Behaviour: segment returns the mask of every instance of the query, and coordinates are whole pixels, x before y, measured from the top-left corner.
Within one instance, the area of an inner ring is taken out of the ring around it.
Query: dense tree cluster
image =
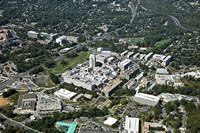
[[[54,112],[53,117],[45,117],[36,121],[31,122],[26,124],[28,126],[38,130],[42,132],[58,132],[56,128],[55,127],[55,122],[65,120],[76,119],[74,118],[84,117],[93,118],[99,116],[103,116],[107,115],[108,111],[106,108],[104,108],[101,110],[97,109],[96,107],[92,107],[92,108],[87,109],[87,111],[84,109],[81,110],[76,112],[75,110],[75,112],[65,113],[55,113]]]
[[[5,55],[0,55],[0,63],[4,63],[4,62],[9,60],[14,62],[17,66],[18,73],[19,72],[23,72],[32,68],[39,65],[44,62],[48,59],[54,56],[57,56],[57,54],[53,52],[47,52],[52,49],[54,45],[41,45],[43,44],[31,43],[33,44],[28,44],[27,46],[20,49],[17,49],[13,52],[8,51]],[[29,63],[28,61],[27,63],[26,59],[30,59]]]
[[[59,85],[59,88],[63,88],[73,92],[75,92],[79,94],[81,93],[84,94],[86,93],[92,95],[93,97],[97,97],[98,96],[95,91],[90,91],[81,87],[77,87],[73,84],[63,83]]]
[[[46,61],[44,65],[46,66],[44,67],[50,68],[54,68],[56,66],[56,62],[51,60],[50,61]]]
[[[3,92],[2,96],[5,98],[9,97],[14,94],[18,92],[14,89],[10,89],[7,91]]]
[[[38,66],[34,68],[30,73],[31,74],[38,74],[39,72],[43,72],[44,70],[44,68],[42,66]]]
[[[69,58],[74,58],[78,56],[79,55],[75,52],[71,53],[66,53],[66,57]]]
[[[59,77],[52,73],[50,73],[50,77],[51,81],[52,81],[56,84],[59,84],[60,82]]]

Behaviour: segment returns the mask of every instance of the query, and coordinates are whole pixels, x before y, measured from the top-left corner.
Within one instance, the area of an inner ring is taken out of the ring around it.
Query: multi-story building
[[[153,55],[153,52],[151,52],[144,57],[145,61],[146,61],[150,60]]]
[[[130,60],[128,59],[126,59],[124,60],[123,61],[118,63],[118,67],[119,66],[121,70],[125,70],[126,69],[134,63]]]
[[[96,66],[96,56],[93,54],[91,54],[89,58],[89,65],[91,68],[95,68]]]
[[[162,64],[164,67],[169,65],[170,61],[171,63],[172,57],[171,56],[167,56],[163,61]]]
[[[114,92],[115,91],[118,89],[118,86],[122,85],[123,82],[120,80],[114,80],[116,81],[112,81],[114,82],[109,85],[105,87],[104,88],[102,91],[105,95],[106,96],[108,97],[112,95]]]

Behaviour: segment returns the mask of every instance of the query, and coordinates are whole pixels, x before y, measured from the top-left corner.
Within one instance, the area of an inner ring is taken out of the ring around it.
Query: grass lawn
[[[85,62],[88,58],[90,54],[90,51],[85,52],[81,51],[83,52],[78,53],[78,56],[74,58],[67,58],[67,57],[63,59],[56,62],[56,66],[53,68],[43,68],[45,69],[44,72],[39,73],[39,75],[49,75],[49,73],[52,73],[57,74],[62,73],[68,70],[70,70],[70,68],[75,68],[73,67],[77,66],[77,64]],[[64,60],[66,62],[68,62],[68,65],[63,65],[60,63]]]
[[[169,42],[171,40],[162,40],[158,42],[155,44],[155,47],[160,47],[165,44]]]
[[[38,79],[36,77],[34,80],[34,83],[38,85],[40,87],[46,87],[45,84],[45,82],[38,82]]]
[[[49,88],[55,86],[55,82],[54,84],[50,79],[50,77],[48,77],[47,82],[47,86],[46,86],[45,82],[38,82],[38,79],[36,78],[34,79],[34,83],[38,85],[39,87],[48,87]]]
[[[13,118],[13,120],[20,122],[21,122],[27,119],[28,118],[30,118],[30,115],[28,114],[21,114],[23,115],[18,115]]]
[[[132,38],[130,42],[131,43],[136,44],[138,42],[143,42],[144,39],[142,38]]]

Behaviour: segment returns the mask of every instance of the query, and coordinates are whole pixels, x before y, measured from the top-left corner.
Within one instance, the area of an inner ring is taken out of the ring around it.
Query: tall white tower
[[[91,54],[89,58],[89,66],[93,68],[96,67],[96,56],[93,54]]]

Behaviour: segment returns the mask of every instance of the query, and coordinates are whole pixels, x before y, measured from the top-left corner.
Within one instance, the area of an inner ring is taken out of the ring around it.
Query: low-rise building
[[[24,95],[20,95],[18,101],[17,105],[13,112],[19,114],[25,114],[34,113],[36,110],[36,99],[37,97],[35,93],[31,92],[29,93]]]
[[[68,36],[66,37],[67,41],[72,42],[78,42],[78,38],[80,37],[70,36]]]
[[[59,43],[62,47],[63,45],[63,43],[67,41],[67,37],[65,36],[61,36],[56,39],[56,43]]]
[[[28,31],[27,33],[28,37],[33,38],[38,38],[39,35],[40,34],[34,31]]]
[[[157,74],[155,75],[156,83],[159,84],[164,85],[168,85],[176,87],[180,86],[184,86],[184,82],[183,84],[180,80],[180,76],[178,75],[161,75]]]
[[[161,99],[165,102],[171,102],[177,100],[177,96],[176,98],[175,95],[170,93],[160,93],[162,94],[158,95],[160,98]]]
[[[60,89],[60,90],[55,92],[54,94],[58,97],[64,99],[72,100],[77,94],[74,92],[69,91],[65,89]]]
[[[80,94],[76,96],[73,100],[75,102],[76,102],[81,99],[84,95],[82,94]]]
[[[140,125],[139,118],[134,118],[126,116],[125,120],[125,124],[124,131],[126,133],[139,133],[140,129]]]
[[[169,74],[169,73],[166,69],[162,68],[157,68],[156,73],[159,74]]]
[[[158,123],[144,122],[143,132],[144,131],[145,132],[149,132],[149,131],[151,127],[156,128],[163,127],[163,125],[159,123]]]
[[[56,112],[60,112],[62,108],[62,104],[61,101],[52,96],[49,96],[43,93],[39,93],[41,94],[38,94],[37,109],[37,112],[41,114],[51,113]]]
[[[107,120],[104,121],[104,124],[111,126],[118,120],[112,117],[108,117]]]
[[[159,101],[160,100],[159,97],[147,94],[143,93],[136,93],[134,97],[133,96],[134,101],[139,103],[151,106],[155,106]]]
[[[84,94],[84,98],[85,97],[88,99],[92,99],[93,96],[89,94]]]

